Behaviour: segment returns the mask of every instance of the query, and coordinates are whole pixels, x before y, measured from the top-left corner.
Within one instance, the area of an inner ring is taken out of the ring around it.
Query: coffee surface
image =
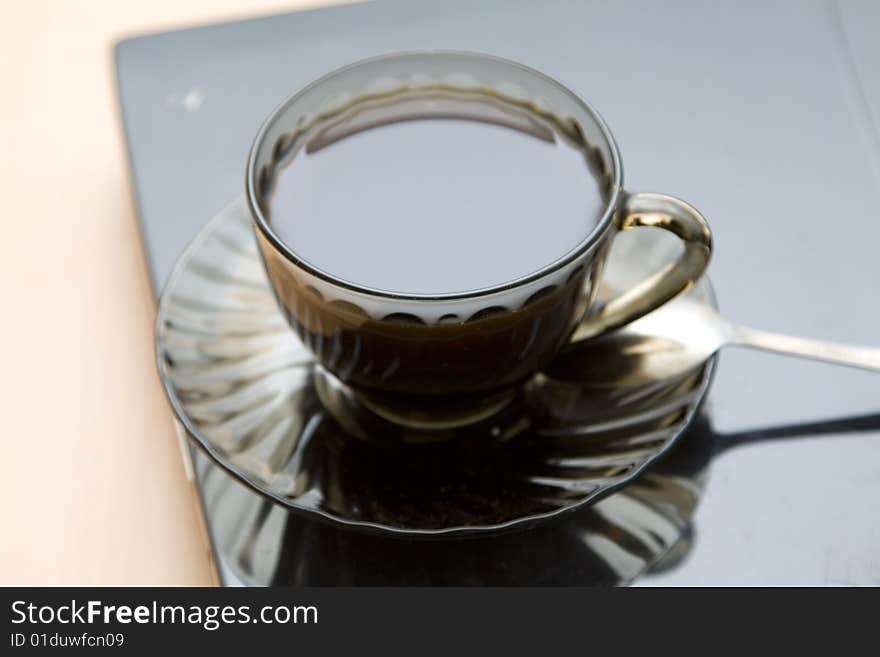
[[[532,274],[570,252],[593,230],[605,207],[605,198],[580,149],[542,123],[526,131],[489,121],[421,114],[417,117],[400,117],[347,131],[343,127],[335,138],[317,138],[300,150],[286,167],[276,173],[275,188],[269,204],[269,221],[278,235],[304,262],[351,283],[392,292],[416,294],[456,293],[502,284]]]

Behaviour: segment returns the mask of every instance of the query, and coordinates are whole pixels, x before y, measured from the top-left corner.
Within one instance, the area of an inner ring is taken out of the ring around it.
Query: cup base
[[[423,444],[460,439],[502,441],[512,438],[531,424],[522,388],[510,388],[488,394],[460,397],[432,397],[418,398],[389,395],[369,391],[346,384],[325,368],[318,364],[314,370],[314,386],[320,400],[329,413],[346,432],[359,439],[390,444]]]

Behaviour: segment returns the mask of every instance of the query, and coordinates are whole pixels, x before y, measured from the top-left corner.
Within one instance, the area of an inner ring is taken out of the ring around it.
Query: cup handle
[[[625,196],[621,209],[619,230],[625,231],[640,227],[658,227],[672,232],[684,242],[685,250],[678,259],[647,279],[609,301],[594,315],[583,320],[576,330],[574,339],[582,339],[596,336],[627,324],[654,310],[687,289],[700,278],[709,263],[712,246],[711,230],[705,218],[691,205],[675,197],[657,193],[630,193]]]

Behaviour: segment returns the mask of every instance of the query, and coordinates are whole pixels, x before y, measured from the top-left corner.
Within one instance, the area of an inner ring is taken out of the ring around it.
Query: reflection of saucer
[[[205,507],[210,516],[215,549],[222,571],[229,582],[263,586],[423,585],[608,586],[626,584],[646,572],[658,572],[672,567],[688,554],[692,539],[691,520],[703,488],[713,443],[698,427],[693,425],[660,463],[619,491],[558,521],[528,531],[463,540],[425,541],[352,532],[302,518],[243,487],[200,453],[195,463],[201,479]]]
[[[288,508],[361,529],[424,536],[470,533],[511,528],[558,515],[597,500],[630,481],[670,447],[691,420],[709,386],[712,363],[681,377],[648,385],[624,388],[596,385],[587,378],[573,380],[568,367],[564,379],[551,376],[552,367],[531,386],[532,413],[527,427],[507,442],[476,441],[387,448],[350,439],[323,409],[312,384],[313,360],[279,313],[261,265],[243,202],[232,203],[204,229],[183,254],[160,300],[156,337],[160,372],[175,412],[196,441],[220,465],[254,489]],[[639,257],[628,256],[625,248],[613,249],[605,278],[611,290],[629,284],[629,276],[644,276],[668,258],[650,238],[635,249]],[[710,287],[705,281],[689,293],[711,303]]]

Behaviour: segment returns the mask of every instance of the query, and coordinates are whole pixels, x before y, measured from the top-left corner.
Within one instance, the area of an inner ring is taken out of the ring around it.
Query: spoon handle
[[[880,371],[880,348],[849,345],[815,340],[779,334],[743,327],[737,327],[730,342],[737,345],[786,354],[876,371]]]

